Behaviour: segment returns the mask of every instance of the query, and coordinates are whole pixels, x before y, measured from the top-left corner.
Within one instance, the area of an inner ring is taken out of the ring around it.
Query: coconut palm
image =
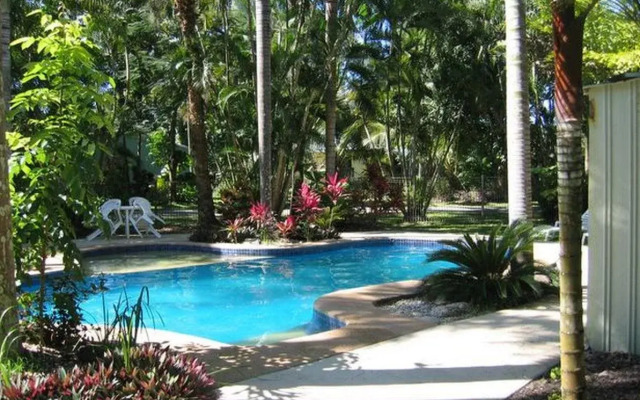
[[[260,195],[261,203],[268,205],[271,209],[271,179],[272,175],[271,166],[271,137],[272,139],[271,126],[271,45],[270,12],[269,0],[256,0],[256,41],[257,53],[256,57],[257,73],[257,104],[259,147],[260,169]]]
[[[326,123],[325,143],[326,173],[331,175],[335,172],[336,166],[336,145],[335,141],[336,129],[336,108],[337,74],[336,35],[337,37],[337,9],[338,5],[336,0],[325,0],[325,19],[326,27],[325,31],[326,53],[326,62],[327,86],[325,95],[326,107],[325,125]]]
[[[547,271],[534,266],[523,254],[530,252],[536,236],[531,224],[517,222],[501,230],[497,229],[485,238],[474,238],[467,233],[462,239],[443,242],[446,247],[431,254],[428,261],[444,261],[454,264],[456,268],[444,269],[424,279],[420,290],[423,296],[430,300],[442,300],[450,302],[468,302],[481,307],[495,307],[500,308],[517,304],[540,297],[544,293],[545,284],[535,278],[536,274],[550,275]]]
[[[11,86],[11,60],[10,55],[11,29],[10,6],[10,1],[2,1],[0,4],[0,30],[1,28],[0,36],[1,40],[0,44],[1,58],[1,64],[2,74],[4,78],[3,83],[4,103],[5,107],[8,111]]]
[[[529,102],[526,61],[525,36],[525,16],[523,0],[505,0],[506,42],[506,93],[508,186],[509,210],[509,223],[520,219],[525,220],[532,218],[531,197],[531,160],[529,122]]]
[[[558,191],[558,206],[560,226],[560,300],[561,386],[563,399],[586,399],[586,385],[584,371],[584,337],[581,278],[581,216],[584,163],[582,148],[582,127],[583,109],[582,76],[583,42],[585,19],[598,0],[592,0],[582,12],[577,13],[575,0],[551,1],[553,23],[555,78],[555,112],[557,131]]]
[[[194,168],[197,191],[198,224],[191,239],[198,241],[213,241],[215,233],[215,228],[218,224],[214,212],[212,187],[208,164],[208,145],[206,133],[204,100],[202,94],[202,88],[198,85],[196,77],[202,69],[203,61],[203,54],[197,37],[196,24],[198,13],[195,0],[175,0],[175,5],[180,24],[181,31],[191,63],[191,69],[187,79],[188,101],[188,109],[187,114],[189,119],[191,139],[190,144],[194,162]]]

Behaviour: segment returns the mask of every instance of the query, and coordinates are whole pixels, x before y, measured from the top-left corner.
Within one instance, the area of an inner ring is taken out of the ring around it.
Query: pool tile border
[[[198,252],[229,256],[286,256],[314,254],[329,250],[335,250],[354,247],[372,247],[388,245],[420,245],[430,249],[438,245],[439,240],[433,238],[415,239],[384,237],[374,237],[372,238],[344,239],[328,242],[305,243],[295,244],[285,244],[280,246],[252,244],[218,244],[166,242],[162,243],[108,243],[104,245],[98,245],[79,248],[83,256],[98,256],[127,253],[135,253],[149,251],[173,251]]]
[[[432,238],[398,237],[388,236],[361,237],[309,243],[296,243],[276,245],[218,243],[220,244],[167,242],[161,243],[129,243],[125,242],[113,243],[107,241],[104,245],[98,244],[80,249],[83,256],[98,256],[127,253],[139,253],[149,251],[172,251],[199,252],[227,256],[278,256],[282,257],[315,254],[322,252],[355,247],[373,247],[389,245],[403,245],[407,246],[418,245],[428,249],[439,246],[442,239]],[[350,321],[341,313],[342,309],[337,310],[321,306],[326,299],[332,299],[335,293],[339,294],[344,291],[339,291],[326,294],[317,299],[314,304],[312,318],[308,330],[309,334],[301,338],[319,335],[337,329],[345,328],[349,323],[353,323],[354,315],[350,315]],[[393,295],[406,295],[407,291],[403,290]],[[372,300],[371,305],[376,301],[389,296],[385,296]],[[388,284],[381,284],[374,287],[384,287]],[[365,304],[359,304],[358,308],[368,306]],[[301,341],[300,337],[292,340]],[[389,313],[384,312],[384,317]],[[361,288],[350,289],[351,291]],[[379,309],[374,306],[375,310]]]

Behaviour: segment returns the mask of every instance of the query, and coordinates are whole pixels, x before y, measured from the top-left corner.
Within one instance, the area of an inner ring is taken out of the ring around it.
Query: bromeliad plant
[[[443,242],[447,247],[435,252],[429,257],[429,261],[444,261],[454,264],[456,268],[446,269],[424,278],[419,293],[430,301],[441,300],[448,302],[468,302],[480,307],[503,308],[519,304],[542,296],[547,288],[554,284],[553,272],[534,266],[530,256],[536,235],[531,224],[517,222],[503,229],[497,229],[485,238],[474,238],[467,234],[461,239]],[[536,275],[547,276],[543,279],[536,279]]]

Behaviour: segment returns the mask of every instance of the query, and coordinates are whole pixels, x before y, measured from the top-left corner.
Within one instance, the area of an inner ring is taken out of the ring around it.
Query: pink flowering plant
[[[256,202],[251,204],[249,219],[255,226],[258,237],[261,242],[269,242],[273,237],[275,221],[270,208],[267,204],[258,202]]]
[[[348,182],[346,178],[339,179],[337,171],[332,175],[328,174],[325,180],[325,185],[324,192],[329,198],[332,204],[335,206],[337,205],[339,200],[343,197]]]
[[[304,181],[297,192],[293,209],[299,215],[300,225],[304,232],[305,240],[310,241],[313,228],[315,227],[314,223],[317,216],[323,210],[320,206],[320,195],[307,184]]]
[[[293,210],[298,217],[299,225],[303,232],[306,240],[309,241],[315,238],[328,238],[337,237],[337,232],[332,224],[340,218],[340,202],[346,195],[346,191],[348,182],[346,178],[339,178],[338,173],[326,176],[323,182],[323,187],[319,192],[315,190],[306,183],[303,182],[296,194]],[[324,196],[324,203],[327,207],[322,207],[323,201]]]
[[[341,219],[341,200],[346,197],[348,183],[346,178],[340,178],[337,173],[328,175],[317,185],[313,186],[304,181],[295,193],[290,215],[285,220],[277,221],[268,205],[264,203],[256,202],[251,203],[248,218],[238,217],[227,222],[227,239],[232,242],[237,243],[247,236],[257,236],[260,242],[267,242],[274,239],[276,235],[284,240],[299,239],[310,241],[316,239],[333,238],[339,235],[333,224]]]
[[[329,219],[327,228],[329,231],[330,235],[337,235],[333,227],[334,218],[341,219],[340,211],[338,203],[344,197],[346,188],[348,183],[347,178],[339,179],[337,171],[332,175],[327,174],[327,178],[325,180],[325,186],[324,191],[330,200],[329,211]]]

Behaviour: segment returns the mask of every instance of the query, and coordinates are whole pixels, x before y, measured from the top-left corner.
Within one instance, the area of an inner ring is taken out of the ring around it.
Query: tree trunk
[[[584,337],[581,274],[581,219],[583,172],[582,135],[581,125],[583,113],[582,76],[582,56],[584,21],[586,14],[576,17],[574,1],[552,2],[555,67],[555,110],[557,129],[558,201],[560,228],[560,311],[561,383],[563,399],[586,399],[586,390],[584,356]]]
[[[327,84],[325,96],[326,102],[326,115],[325,154],[326,174],[333,174],[336,169],[336,111],[337,58],[335,49],[337,32],[337,4],[336,0],[327,0],[325,3],[325,13],[326,25],[325,38],[327,51],[326,58],[326,62]]]
[[[8,157],[9,151],[6,139],[6,112],[10,95],[7,84],[10,80],[9,54],[10,30],[8,25],[9,17],[9,0],[0,0],[0,42],[2,46],[0,50],[0,59],[2,67],[0,71],[0,314],[9,307],[13,307],[14,312],[9,312],[2,321],[0,328],[0,337],[5,338],[9,332],[18,322],[16,309],[15,268],[15,263],[12,245],[12,233],[10,195],[8,176]]]
[[[175,3],[184,41],[192,64],[187,83],[188,87],[188,117],[190,128],[190,146],[194,162],[194,169],[197,192],[198,223],[195,231],[190,239],[196,241],[215,241],[217,222],[214,211],[212,184],[208,164],[208,144],[206,134],[204,105],[201,90],[195,83],[194,74],[202,65],[203,57],[198,43],[196,29],[197,13],[195,0],[176,0]]]
[[[11,62],[10,53],[11,31],[10,4],[10,0],[0,0],[0,31],[1,61],[1,71],[3,78],[2,85],[5,110],[9,110],[11,95],[11,88],[12,84],[11,77]]]
[[[271,181],[272,177],[271,164],[271,64],[270,60],[271,54],[270,48],[271,44],[270,13],[270,9],[269,0],[256,0],[256,9],[257,71],[257,104],[258,124],[260,171],[260,199],[261,203],[271,206],[272,201],[271,194]]]
[[[169,154],[169,163],[170,197],[170,202],[173,203],[176,201],[177,191],[177,181],[176,183],[178,163],[176,149],[177,123],[177,106],[172,114],[168,136],[170,153]]]
[[[532,218],[531,195],[531,166],[529,101],[526,62],[525,33],[525,19],[524,0],[506,0],[505,5],[506,40],[506,65],[507,147],[509,222],[511,223],[517,220],[528,220]]]

